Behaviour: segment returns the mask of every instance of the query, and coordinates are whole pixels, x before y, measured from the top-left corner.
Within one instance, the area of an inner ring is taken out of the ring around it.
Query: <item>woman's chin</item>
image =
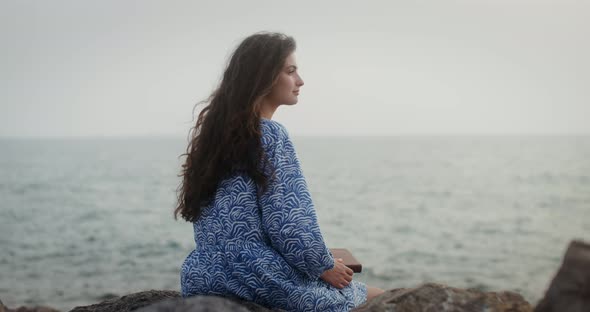
[[[289,105],[289,106],[297,104],[298,100],[296,99],[292,101],[287,101],[282,104],[284,105]]]

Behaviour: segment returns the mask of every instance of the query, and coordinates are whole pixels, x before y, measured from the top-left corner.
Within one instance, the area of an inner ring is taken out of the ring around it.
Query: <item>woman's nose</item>
[[[304,81],[302,80],[300,76],[299,76],[297,81],[296,84],[298,87],[302,86],[304,85]]]

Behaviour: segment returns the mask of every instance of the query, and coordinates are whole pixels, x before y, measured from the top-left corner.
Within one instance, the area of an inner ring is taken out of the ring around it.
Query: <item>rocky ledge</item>
[[[534,309],[521,295],[511,292],[483,292],[472,289],[460,289],[440,284],[428,283],[416,288],[392,289],[352,310],[357,312],[378,311],[390,311],[401,312],[424,311],[459,312],[495,311],[516,312],[524,311],[547,312],[590,312],[590,245],[579,241],[574,241],[568,247],[561,267],[552,281],[544,297]],[[275,311],[250,302],[213,296],[197,296],[189,298],[181,298],[180,293],[173,291],[150,290],[107,300],[97,304],[73,308],[72,312],[125,312],[129,311],[146,312],[184,312],[229,311],[244,312]],[[0,300],[0,312],[60,312],[48,307],[21,307],[14,310],[6,308]]]
[[[486,293],[474,290],[464,290],[443,285],[430,283],[411,289],[396,289],[390,290],[358,307],[353,310],[361,312],[370,311],[501,311],[528,312],[533,311],[532,306],[516,293],[506,292],[497,293],[491,292]],[[194,312],[217,311],[248,312],[267,312],[284,310],[271,310],[251,302],[213,296],[196,296],[189,298],[181,298],[180,293],[172,291],[151,290],[132,294],[104,301],[93,305],[74,308],[71,312],[125,312],[129,311],[146,312]],[[4,310],[0,307],[0,312],[8,311],[29,312],[56,312],[52,309],[43,307],[28,309]]]

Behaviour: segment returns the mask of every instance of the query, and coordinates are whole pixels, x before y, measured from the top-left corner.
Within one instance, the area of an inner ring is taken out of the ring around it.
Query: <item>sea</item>
[[[559,267],[568,244],[575,239],[590,242],[590,136],[502,136],[476,136],[292,137],[314,202],[323,236],[329,248],[348,248],[364,267],[354,278],[371,286],[387,289],[416,287],[428,282],[487,291],[515,291],[534,305],[543,295]],[[8,307],[44,305],[67,311],[77,306],[93,304],[114,297],[145,290],[180,290],[179,271],[184,258],[195,247],[191,224],[173,217],[180,170],[187,143],[185,137],[25,138],[0,138],[0,299]]]

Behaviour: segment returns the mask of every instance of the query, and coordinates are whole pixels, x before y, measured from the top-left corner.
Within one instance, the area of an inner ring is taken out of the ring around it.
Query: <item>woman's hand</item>
[[[343,260],[340,258],[335,259],[335,264],[333,268],[329,270],[324,271],[320,277],[324,281],[337,288],[341,289],[349,285],[353,278],[353,272],[351,269],[344,265]]]

